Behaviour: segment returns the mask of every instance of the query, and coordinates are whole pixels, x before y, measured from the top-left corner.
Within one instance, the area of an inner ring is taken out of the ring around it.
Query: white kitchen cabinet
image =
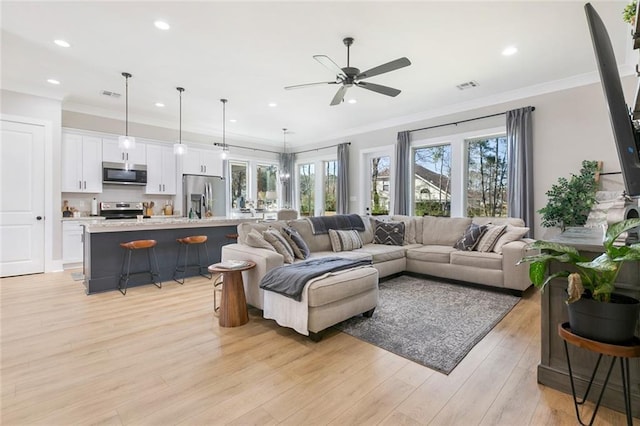
[[[147,163],[147,182],[145,194],[176,195],[176,161],[172,146],[166,147],[150,144],[148,144],[146,149]]]
[[[83,227],[80,221],[63,221],[62,226],[63,230],[62,235],[62,250],[63,264],[66,265],[76,263],[83,263]]]
[[[189,147],[187,153],[184,157],[183,164],[183,174],[191,174],[213,176],[222,176],[222,159],[220,158],[219,151],[201,149],[197,149]]]
[[[137,142],[134,150],[124,150],[118,147],[118,140],[114,139],[105,139],[102,140],[102,153],[103,161],[110,162],[120,163],[124,162],[132,164],[143,165],[147,165],[146,150],[146,144]]]
[[[68,133],[64,133],[62,138],[61,171],[62,180],[61,185],[62,192],[77,192],[98,193],[102,193],[102,139],[97,137],[74,134]]]

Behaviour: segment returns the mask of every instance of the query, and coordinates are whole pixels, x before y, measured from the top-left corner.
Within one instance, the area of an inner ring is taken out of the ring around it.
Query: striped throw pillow
[[[284,263],[293,263],[294,259],[294,252],[293,250],[283,235],[276,229],[271,228],[263,233],[265,240],[271,244],[276,251],[284,257]]]
[[[348,251],[356,249],[364,246],[357,230],[337,230],[329,229],[329,235],[333,251],[335,252]]]

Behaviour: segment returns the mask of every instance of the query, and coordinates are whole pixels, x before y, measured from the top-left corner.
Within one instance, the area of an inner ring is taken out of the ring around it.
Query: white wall
[[[350,141],[350,169],[349,178],[351,195],[357,195],[358,199],[350,202],[350,211],[360,213],[360,191],[358,166],[361,153],[374,147],[395,144],[397,132],[457,121],[501,112],[530,105],[536,108],[533,114],[534,162],[534,208],[536,212],[548,202],[545,193],[559,177],[578,173],[583,160],[600,160],[604,162],[604,172],[618,172],[620,168],[601,84],[597,83],[547,94],[535,96],[456,114],[420,121],[401,127],[396,127],[350,136],[340,140],[331,140],[321,145],[327,145]],[[412,139],[424,139],[505,125],[503,116],[471,122],[413,133]],[[623,190],[621,175],[612,175],[601,177],[601,190]],[[623,80],[623,86],[629,102],[635,89],[636,78],[626,76]],[[536,237],[543,237],[546,230],[540,226],[540,215],[536,213],[534,232]]]
[[[41,120],[50,124],[51,134],[45,139],[51,141],[51,147],[45,147],[47,155],[45,159],[45,179],[46,185],[45,204],[45,266],[46,270],[59,269],[62,255],[61,242],[62,229],[61,224],[61,201],[59,196],[60,192],[60,179],[61,113],[61,102],[58,100],[34,96],[5,90],[0,90],[0,112],[4,114]]]

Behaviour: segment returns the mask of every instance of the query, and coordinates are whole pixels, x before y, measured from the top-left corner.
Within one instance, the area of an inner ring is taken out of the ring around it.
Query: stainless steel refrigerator
[[[184,201],[183,216],[188,217],[192,214],[194,218],[204,218],[212,216],[226,216],[226,180],[220,177],[213,176],[189,175],[185,174],[182,179],[183,183],[183,191]]]

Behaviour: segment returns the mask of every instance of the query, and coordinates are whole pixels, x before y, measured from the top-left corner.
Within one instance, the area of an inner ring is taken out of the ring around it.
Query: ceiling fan
[[[405,57],[394,60],[362,72],[357,68],[350,66],[350,47],[355,40],[351,37],[345,37],[343,42],[347,48],[347,67],[341,68],[332,60],[328,56],[322,55],[314,55],[313,58],[331,71],[336,73],[335,81],[302,84],[284,87],[288,90],[320,85],[333,84],[338,84],[342,85],[335,95],[330,104],[331,106],[340,104],[344,99],[345,94],[350,87],[355,86],[359,87],[389,96],[394,97],[401,93],[400,90],[386,86],[365,82],[361,80],[408,66],[412,63]]]

